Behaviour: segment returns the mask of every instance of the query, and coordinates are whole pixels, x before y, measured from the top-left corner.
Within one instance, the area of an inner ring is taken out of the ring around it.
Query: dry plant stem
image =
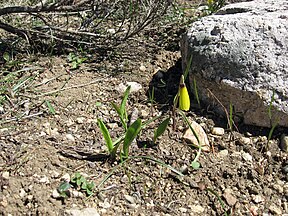
[[[75,88],[79,88],[84,87],[89,85],[94,84],[100,81],[106,80],[106,78],[100,78],[102,79],[97,79],[92,81],[88,83],[81,84],[68,87],[55,90],[48,92],[42,94],[37,96],[37,97],[41,97],[53,94],[58,93],[62,91],[63,91]]]
[[[78,3],[73,4],[63,0],[59,0],[54,3],[49,3],[45,0],[33,6],[17,6],[0,8],[0,16],[9,16],[12,14],[24,14],[27,19],[21,21],[21,28],[8,23],[0,22],[0,28],[8,32],[26,40],[32,46],[37,48],[41,45],[51,44],[51,46],[64,45],[76,49],[79,44],[92,48],[99,47],[115,47],[120,45],[129,38],[133,37],[158,18],[165,14],[171,2],[168,0],[130,1],[130,5],[124,0],[105,0],[101,1],[87,0],[78,1]],[[40,25],[35,26],[32,19],[40,21]],[[109,28],[116,30],[113,34],[108,33]],[[72,22],[76,17],[80,17],[79,22]],[[83,11],[86,15],[81,15]],[[26,27],[27,23],[30,27]]]
[[[26,116],[24,116],[17,118],[15,117],[7,120],[1,121],[0,120],[0,124],[4,123],[8,123],[14,121],[18,121],[22,119],[26,119],[35,117],[36,116],[42,115],[43,113],[44,112],[40,112]]]
[[[207,90],[215,99],[220,105],[223,109],[224,111],[228,122],[229,128],[232,128],[232,125],[230,125],[229,116],[229,114],[226,108],[225,107],[220,101],[212,92],[211,90],[207,88]],[[235,130],[239,131],[237,126],[235,124],[233,120],[233,126],[237,129]]]

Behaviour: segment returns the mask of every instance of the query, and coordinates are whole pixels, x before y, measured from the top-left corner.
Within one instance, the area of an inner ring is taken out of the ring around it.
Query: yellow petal
[[[179,103],[179,107],[181,110],[188,111],[190,108],[190,100],[189,96],[188,91],[185,85],[183,86],[185,87],[181,86],[180,85],[180,90]]]

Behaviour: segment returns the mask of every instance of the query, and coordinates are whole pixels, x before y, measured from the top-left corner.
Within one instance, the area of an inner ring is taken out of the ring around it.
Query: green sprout
[[[116,157],[117,151],[120,145],[123,143],[122,150],[120,154],[121,159],[127,159],[129,155],[129,149],[131,145],[136,138],[144,127],[162,116],[157,116],[151,119],[144,122],[139,118],[136,120],[128,127],[127,123],[129,119],[127,114],[126,105],[131,86],[129,86],[124,93],[124,95],[120,106],[116,105],[115,103],[111,103],[113,107],[116,111],[124,129],[124,134],[119,137],[114,141],[113,141],[109,132],[104,122],[100,119],[98,119],[98,125],[106,143],[107,148],[111,159],[114,160]],[[161,122],[157,128],[154,132],[153,143],[155,143],[158,138],[163,134],[167,127],[169,122],[170,118],[168,118]]]
[[[74,174],[71,179],[71,183],[76,186],[77,189],[85,191],[88,196],[92,194],[93,192],[94,186],[95,188],[95,183],[91,181],[92,182],[87,181],[87,179],[82,175],[78,172]]]
[[[72,63],[71,64],[71,69],[73,70],[79,68],[80,64],[81,64],[88,59],[83,57],[82,58],[78,56],[77,56],[73,53],[69,53],[68,58],[67,56],[68,62]]]

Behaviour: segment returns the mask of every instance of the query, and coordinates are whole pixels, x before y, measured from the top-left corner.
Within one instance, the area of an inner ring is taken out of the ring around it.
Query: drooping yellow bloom
[[[188,111],[190,108],[190,100],[188,91],[186,85],[185,86],[184,76],[182,75],[180,80],[179,89],[179,107],[181,110]]]

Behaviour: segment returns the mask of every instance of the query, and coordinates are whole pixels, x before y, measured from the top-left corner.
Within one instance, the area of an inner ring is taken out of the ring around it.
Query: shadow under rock
[[[177,62],[171,67],[166,71],[160,70],[156,72],[152,78],[151,82],[149,84],[149,88],[146,94],[149,99],[154,101],[152,102],[157,105],[158,109],[164,112],[171,110],[173,103],[174,98],[178,91],[180,77],[184,73],[182,69],[182,61],[180,57]],[[206,104],[200,99],[200,106],[198,105],[194,95],[193,86],[188,83],[192,83],[188,76],[186,81],[186,85],[188,89],[190,96],[191,105],[191,109],[196,115],[206,117],[204,118],[212,119],[216,126],[228,128],[228,121],[227,116],[221,115],[215,112],[212,105]],[[237,127],[240,133],[244,134],[249,133],[254,136],[268,136],[271,128],[266,128],[244,124],[243,119],[234,112],[233,117]],[[276,138],[284,134],[288,134],[288,128],[282,128],[276,127],[274,132],[272,138]],[[154,90],[154,99],[152,96]]]

